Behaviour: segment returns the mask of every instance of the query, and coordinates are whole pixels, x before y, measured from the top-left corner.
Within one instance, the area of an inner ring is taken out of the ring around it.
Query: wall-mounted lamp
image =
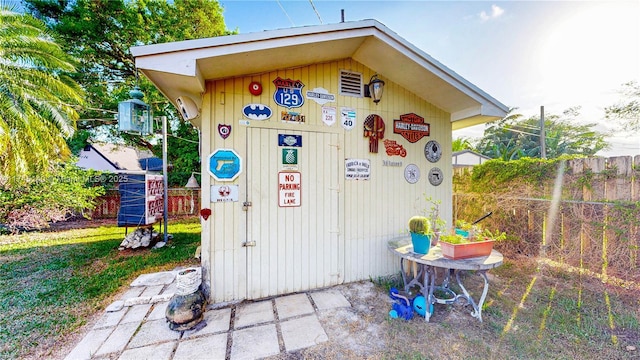
[[[369,84],[365,84],[364,89],[364,96],[372,98],[376,106],[381,99],[383,92],[385,82],[379,79],[377,74],[374,74],[371,78]]]

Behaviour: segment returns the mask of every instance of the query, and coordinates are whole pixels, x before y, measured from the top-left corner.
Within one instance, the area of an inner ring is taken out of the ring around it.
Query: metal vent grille
[[[362,74],[348,71],[344,70],[340,70],[340,78],[339,91],[340,95],[352,96],[357,97],[363,97],[363,89]]]

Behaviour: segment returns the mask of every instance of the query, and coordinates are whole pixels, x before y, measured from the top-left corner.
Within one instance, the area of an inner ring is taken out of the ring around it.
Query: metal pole
[[[163,205],[164,236],[165,244],[168,240],[168,233],[167,229],[168,221],[168,176],[167,147],[168,149],[167,140],[167,120],[166,116],[162,116],[162,142],[163,164],[163,184],[164,188]]]
[[[540,154],[542,159],[546,159],[546,138],[544,122],[545,122],[544,117],[544,106],[540,106],[540,144],[541,150]]]

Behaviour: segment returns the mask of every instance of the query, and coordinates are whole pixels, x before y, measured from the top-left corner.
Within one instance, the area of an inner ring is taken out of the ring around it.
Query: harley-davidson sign
[[[399,134],[411,143],[415,143],[425,136],[430,136],[430,125],[424,122],[424,118],[418,115],[413,113],[408,114],[400,115],[400,119],[394,121],[393,133]]]

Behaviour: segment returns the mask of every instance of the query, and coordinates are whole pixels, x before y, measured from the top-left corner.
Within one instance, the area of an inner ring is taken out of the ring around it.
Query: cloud
[[[494,4],[491,7],[491,13],[487,15],[487,12],[483,11],[480,12],[479,16],[480,18],[483,22],[498,18],[504,14],[505,10]]]

